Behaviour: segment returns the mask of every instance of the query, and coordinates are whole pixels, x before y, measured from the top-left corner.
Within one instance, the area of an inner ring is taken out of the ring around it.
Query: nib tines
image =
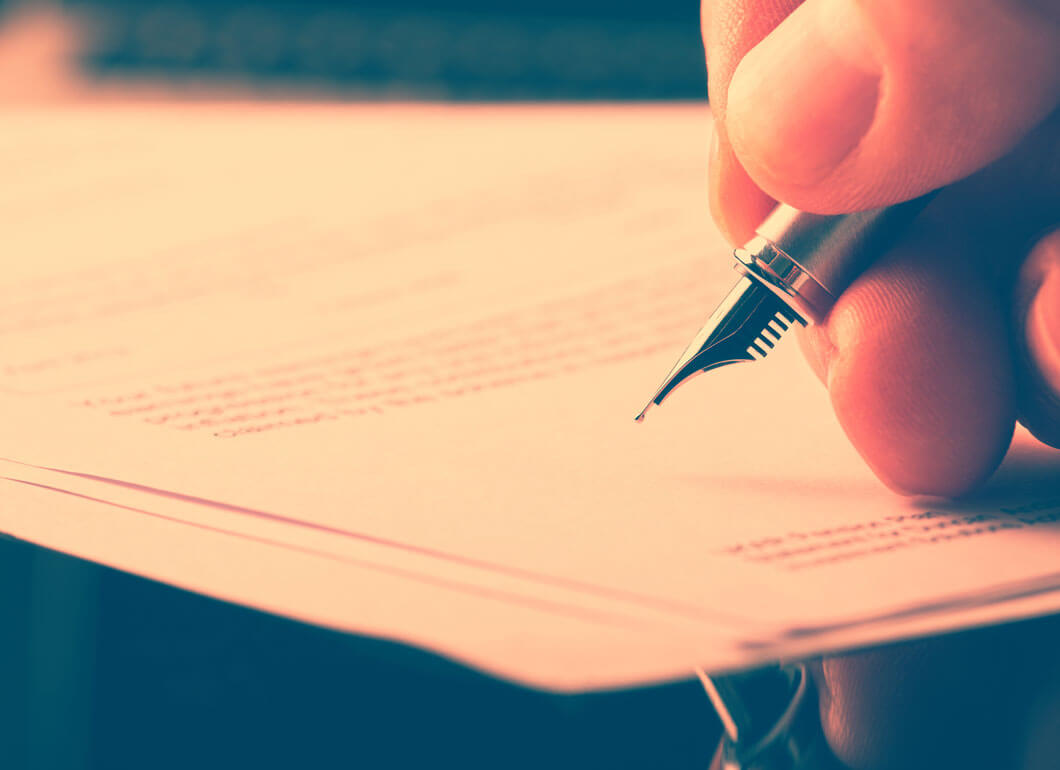
[[[657,393],[635,420],[641,421],[651,404],[660,404],[675,387],[697,374],[728,364],[763,359],[787,329],[796,322],[805,325],[805,321],[771,291],[757,280],[744,276],[737,283],[718,307],[671,371]]]

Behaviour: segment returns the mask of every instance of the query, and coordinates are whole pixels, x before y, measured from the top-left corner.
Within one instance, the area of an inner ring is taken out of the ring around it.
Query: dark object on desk
[[[120,2],[101,0],[71,0],[67,4],[86,20],[89,44],[85,65],[96,75],[249,85],[264,90],[357,98],[397,98],[462,100],[641,99],[704,98],[705,69],[695,0],[665,0],[656,3],[604,2],[600,0],[485,2],[481,0],[404,0],[400,2],[209,2]]]
[[[144,770],[235,768],[530,768],[705,768],[721,728],[697,681],[627,691],[570,696],[542,693],[501,682],[436,656],[404,645],[325,630],[210,599],[0,536],[0,732],[0,766],[20,770]]]
[[[836,766],[821,728],[816,687],[804,663],[785,666],[775,665],[749,671],[711,676],[701,670],[697,672],[721,720],[724,732],[711,770],[823,770]]]

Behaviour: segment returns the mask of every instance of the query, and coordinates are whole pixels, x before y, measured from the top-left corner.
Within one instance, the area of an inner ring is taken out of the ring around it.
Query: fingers
[[[825,325],[805,334],[807,352],[829,388],[839,420],[862,455],[885,482],[904,492],[954,495],[968,490],[992,472],[1011,437],[1017,401],[1009,339],[1009,287],[1028,235],[1056,225],[1060,172],[1056,152],[1060,111],[1045,119],[1060,97],[1060,13],[1049,4],[996,0],[974,0],[973,7],[942,0],[707,0],[702,11],[716,142],[711,154],[711,206],[719,225],[732,241],[745,241],[778,198],[811,211],[842,211],[894,202],[986,169],[940,196],[934,208],[950,200],[948,215],[903,245],[844,294]],[[1058,441],[1051,330],[1055,328],[1053,283],[1027,274],[1021,312],[1020,416],[1043,440]]]
[[[1054,108],[1060,98],[1060,26],[1026,3],[991,0],[957,3],[946,0],[806,0],[742,58],[728,85],[724,126],[740,164],[767,194],[803,209],[828,213],[884,205],[910,198],[969,175],[1007,153]]]
[[[874,770],[878,768],[1020,768],[1055,767],[1055,716],[1060,705],[1060,666],[1054,651],[1060,642],[1060,615],[1048,618],[896,645],[874,651],[824,660],[814,671],[819,690],[821,719],[825,734],[836,756],[853,770]]]
[[[709,191],[711,211],[715,222],[725,237],[734,245],[746,243],[753,235],[755,229],[775,206],[777,202],[764,193],[749,177],[737,160],[730,145],[722,139],[723,127],[715,122],[710,158]]]
[[[744,241],[774,198],[811,211],[832,212],[889,204],[962,178],[1004,154],[1060,101],[1060,16],[1054,4],[1001,0],[955,3],[943,0],[747,0],[704,0],[704,30],[711,102],[717,124],[719,147],[710,173],[713,216],[731,240]]]
[[[910,237],[845,291],[823,324],[809,327],[803,334],[804,347],[813,366],[826,383],[839,422],[867,463],[887,485],[902,493],[955,496],[971,489],[993,472],[1007,448],[1014,428],[1016,401],[1004,297],[982,265],[989,247],[954,238],[947,215],[934,205]]]
[[[967,491],[991,472],[1008,442],[1015,415],[1044,442],[1060,445],[1060,399],[1056,379],[1057,356],[1051,341],[1057,327],[1056,269],[1060,262],[1057,235],[1041,242],[1016,278],[1015,272],[1038,235],[1058,226],[1060,112],[1002,161],[939,194],[903,243],[845,292],[824,324],[803,334],[804,350],[828,388],[839,420],[866,462],[893,488],[909,493],[953,495]]]
[[[1019,420],[1044,443],[1060,448],[1060,229],[1038,242],[1021,270],[1015,304],[1016,324]]]

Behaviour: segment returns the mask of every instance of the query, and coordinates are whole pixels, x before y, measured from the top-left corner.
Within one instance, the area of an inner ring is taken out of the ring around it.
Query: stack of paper
[[[0,289],[0,530],[40,544],[204,593],[320,624],[422,645],[502,676],[557,690],[615,686],[686,675],[695,664],[718,670],[1060,609],[1060,459],[1023,434],[985,495],[960,504],[898,499],[867,472],[833,420],[825,394],[788,340],[761,365],[728,367],[681,389],[642,426],[632,419],[733,277],[727,248],[708,220],[703,185],[710,116],[702,107],[154,107],[25,111],[4,115],[0,138],[3,273]]]

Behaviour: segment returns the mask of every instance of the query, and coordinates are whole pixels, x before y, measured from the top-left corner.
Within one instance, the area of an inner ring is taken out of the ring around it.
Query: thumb
[[[1050,2],[1027,0],[806,0],[742,59],[729,84],[725,125],[736,156],[755,182],[773,197],[809,211],[832,213],[889,204],[918,195],[971,174],[1006,153],[1060,102],[1060,11]]]

